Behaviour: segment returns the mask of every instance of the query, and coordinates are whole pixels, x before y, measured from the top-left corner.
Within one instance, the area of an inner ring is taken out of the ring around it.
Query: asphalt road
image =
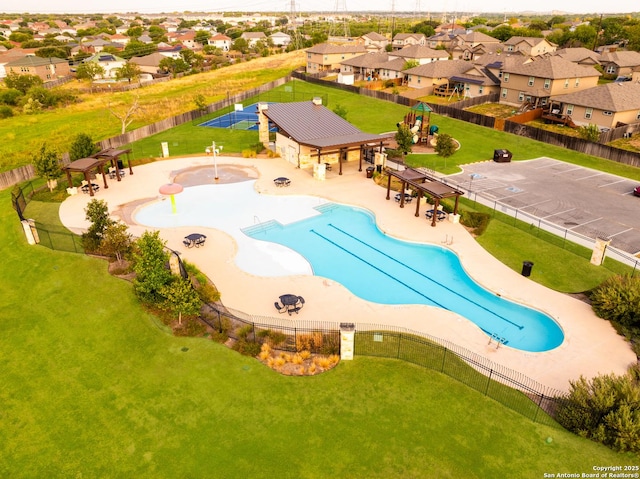
[[[465,165],[463,173],[446,177],[447,181],[457,185],[465,191],[471,190],[470,198],[477,194],[554,224],[560,228],[570,230],[591,238],[606,238],[611,240],[611,246],[633,255],[640,253],[640,197],[633,196],[632,191],[639,182],[544,157],[535,160],[501,163],[489,161]]]

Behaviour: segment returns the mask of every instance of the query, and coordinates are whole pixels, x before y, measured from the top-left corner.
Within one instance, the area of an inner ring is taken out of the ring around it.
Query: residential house
[[[266,45],[267,43],[267,35],[263,32],[245,32],[241,34],[240,38],[246,40],[249,47],[255,47],[258,42],[261,42]]]
[[[632,51],[621,51],[608,52],[601,54],[599,60],[604,70],[604,73],[612,77],[631,77],[634,71],[640,70],[640,52]]]
[[[366,52],[364,45],[335,45],[327,43],[322,43],[313,46],[306,50],[307,58],[306,72],[311,74],[326,71],[334,71],[340,69],[340,65],[344,60],[358,56]]]
[[[562,115],[568,115],[576,125],[583,126],[591,124],[597,125],[601,130],[605,130],[628,124],[640,123],[640,82],[616,82],[597,86],[576,92],[552,97],[554,108],[557,104],[558,113]]]
[[[291,42],[291,36],[283,32],[275,32],[269,36],[270,41],[275,47],[286,48]]]
[[[514,36],[502,43],[504,44],[504,51],[507,53],[519,52],[524,55],[529,56],[538,56],[555,52],[558,46],[543,38],[533,37],[528,37]]]
[[[115,78],[118,70],[126,64],[126,60],[110,53],[98,53],[88,58],[84,59],[82,63],[95,63],[101,66],[104,71],[103,78]]]
[[[449,54],[443,50],[435,50],[425,46],[415,45],[411,45],[398,50],[396,50],[390,53],[390,59],[401,58],[406,62],[410,61],[414,61],[420,64],[424,64],[439,61],[444,61],[449,59]]]
[[[386,63],[382,64],[378,70],[378,78],[383,81],[390,80],[394,80],[394,82],[401,84],[406,84],[407,79],[405,73],[406,61],[402,58],[397,58],[387,61]]]
[[[466,32],[464,29],[460,31],[454,32],[443,31],[435,34],[427,38],[426,42],[426,46],[433,48],[438,48],[446,50],[451,51],[455,45],[457,36]]]
[[[369,80],[376,80],[379,76],[379,70],[390,60],[389,53],[383,52],[381,53],[367,53],[354,57],[346,59],[340,63],[340,74],[338,80],[339,83],[352,84],[356,81]]]
[[[216,34],[209,38],[209,45],[210,45],[223,51],[230,51],[233,41],[230,37],[220,33],[216,33]]]
[[[550,56],[524,62],[519,61],[515,58],[505,58],[501,72],[501,103],[519,106],[526,102],[533,107],[541,107],[547,104],[551,96],[588,89],[597,85],[600,74],[593,66],[581,65],[570,61],[558,56]]]
[[[434,88],[441,86],[448,87],[450,83],[450,78],[457,75],[461,75],[470,69],[470,64],[463,60],[450,60],[446,61],[438,61],[425,64],[405,70],[404,73],[407,77],[407,86],[416,89],[421,89],[424,95],[429,95],[434,93]]]
[[[7,62],[4,67],[7,74],[13,73],[19,75],[32,75],[37,76],[45,82],[67,77],[71,75],[69,64],[66,60],[58,58],[42,58],[34,55],[30,55]]]
[[[122,44],[113,43],[109,40],[102,38],[96,38],[86,41],[84,41],[80,44],[81,50],[87,53],[99,53],[107,46],[116,48],[120,50],[124,49]]]
[[[182,58],[181,53],[184,47],[181,45],[171,45],[164,43],[159,43],[157,46],[157,52],[166,57],[176,59]]]
[[[160,72],[159,63],[168,57],[158,52],[151,53],[153,54],[142,56],[135,56],[130,59],[129,63],[135,64],[139,66],[141,72],[150,74],[154,75]]]
[[[392,50],[398,50],[411,45],[417,45],[426,46],[426,38],[424,34],[420,33],[398,33],[393,37],[392,44]]]
[[[117,33],[113,35],[109,35],[108,38],[112,43],[115,43],[120,45],[124,48],[129,43],[130,39],[131,38],[127,36],[122,34],[117,34]]]
[[[366,50],[372,52],[382,52],[386,51],[386,47],[390,43],[389,39],[385,36],[376,32],[371,32],[361,36],[358,43],[360,43],[365,46]]]
[[[481,32],[470,31],[463,34],[456,35],[453,40],[450,49],[448,50],[452,57],[457,59],[472,60],[477,55],[479,46],[486,47],[492,45],[497,46],[501,44],[499,40]]]
[[[20,59],[26,56],[35,56],[35,54],[38,49],[34,48],[25,49],[18,47],[6,50],[0,52],[0,79],[5,78],[7,72],[5,66],[9,62]]]
[[[567,48],[556,50],[553,54],[561,57],[578,64],[594,66],[600,64],[600,55],[593,51],[583,47],[576,47],[574,48]]]

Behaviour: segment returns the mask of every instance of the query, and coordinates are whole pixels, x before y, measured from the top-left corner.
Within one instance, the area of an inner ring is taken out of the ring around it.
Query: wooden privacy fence
[[[628,151],[575,137],[572,137],[506,120],[505,122],[504,131],[510,133],[522,136],[582,153],[637,167],[640,167],[640,154],[636,152]]]

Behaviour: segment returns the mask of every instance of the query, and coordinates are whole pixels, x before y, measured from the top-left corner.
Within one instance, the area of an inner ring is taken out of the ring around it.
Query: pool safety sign
[[[352,323],[340,323],[340,350],[341,360],[353,360],[354,352],[354,347],[355,325]]]

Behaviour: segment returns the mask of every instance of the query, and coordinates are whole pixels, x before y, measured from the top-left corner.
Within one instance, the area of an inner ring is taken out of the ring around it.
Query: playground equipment
[[[403,121],[397,124],[398,127],[403,124],[408,126],[413,136],[413,143],[427,142],[429,134],[433,135],[434,131],[432,127],[430,127],[430,115],[433,110],[429,105],[423,102],[420,102],[413,106],[410,112],[406,114]],[[436,126],[435,133],[438,130]]]

